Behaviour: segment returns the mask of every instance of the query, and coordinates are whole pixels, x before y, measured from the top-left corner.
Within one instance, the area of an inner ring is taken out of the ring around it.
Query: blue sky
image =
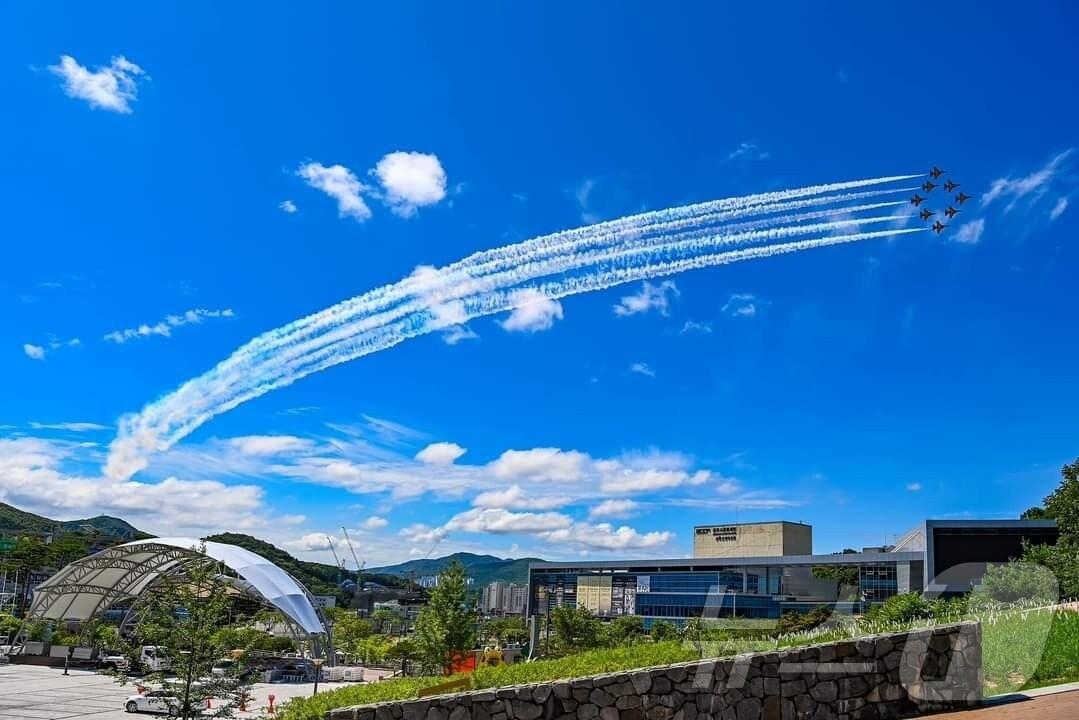
[[[1040,501],[1077,450],[1076,224],[1079,104],[1075,97],[1074,7],[1043,4],[1019,14],[1003,2],[932,7],[792,4],[780,11],[733,7],[582,4],[352,6],[344,4],[117,5],[37,4],[4,7],[0,31],[2,193],[0,499],[65,519],[106,511],[157,533],[245,530],[311,558],[328,558],[324,536],[352,528],[371,563],[458,549],[551,557],[686,554],[693,523],[780,518],[813,522],[818,552],[885,542],[926,517],[1011,516]],[[684,273],[535,305],[475,320],[318,373],[223,412],[126,473],[105,473],[110,446],[124,418],[204,373],[255,336],[431,266],[546,233],[688,203],[835,181],[924,172],[937,162],[975,196],[945,234],[916,233]]]

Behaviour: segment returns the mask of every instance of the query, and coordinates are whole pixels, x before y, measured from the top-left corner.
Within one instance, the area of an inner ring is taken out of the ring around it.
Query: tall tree
[[[228,648],[221,647],[218,631],[227,624],[231,602],[228,583],[218,574],[216,564],[207,558],[189,563],[183,573],[164,578],[152,589],[135,631],[129,640],[128,655],[137,658],[139,648],[146,645],[164,648],[164,654],[171,661],[169,685],[176,691],[178,716],[185,720],[196,717],[230,717],[232,710],[241,703],[245,690],[237,678],[214,677],[211,671],[214,664]],[[165,682],[164,668],[147,674],[149,678],[158,682]],[[204,709],[208,698],[214,698],[213,710]],[[126,682],[126,672],[118,676],[120,682]]]
[[[1023,514],[1023,518],[1046,518],[1055,520],[1059,530],[1059,538],[1056,546],[1028,546],[1023,554],[1025,560],[1043,565],[1052,570],[1058,581],[1061,595],[1067,597],[1079,596],[1079,458],[1074,462],[1063,466],[1061,470],[1061,483],[1045,500],[1042,507],[1030,509]]]
[[[475,609],[467,600],[467,580],[464,566],[459,561],[453,560],[440,575],[436,587],[432,592],[428,604],[422,608],[416,623],[415,640],[421,664],[426,671],[446,671],[476,644],[474,627]]]

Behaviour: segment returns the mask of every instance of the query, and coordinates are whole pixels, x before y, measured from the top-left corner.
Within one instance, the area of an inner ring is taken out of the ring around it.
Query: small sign
[[[650,593],[650,576],[637,576],[636,583],[636,593]]]

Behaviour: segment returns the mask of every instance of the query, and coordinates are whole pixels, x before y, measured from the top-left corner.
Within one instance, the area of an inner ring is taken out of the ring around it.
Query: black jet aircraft
[[[921,203],[925,201],[925,199],[916,194],[915,194],[910,198],[909,202],[917,208]]]
[[[927,181],[921,186],[923,190],[928,193],[932,191],[937,185],[931,182]]]
[[[944,229],[949,226],[941,223],[938,219],[933,225],[931,229],[939,235]]]
[[[957,202],[961,205],[965,202],[972,197],[961,192],[956,195]]]
[[[949,179],[944,185],[946,192],[951,192],[961,184],[956,183]]]
[[[924,221],[926,221],[932,216],[936,213],[925,207],[919,214],[920,218]]]
[[[936,166],[934,166],[929,173],[933,180],[938,179],[941,175],[945,173],[946,171],[940,169]]]
[[[953,217],[961,211],[950,206],[943,212],[949,219]]]

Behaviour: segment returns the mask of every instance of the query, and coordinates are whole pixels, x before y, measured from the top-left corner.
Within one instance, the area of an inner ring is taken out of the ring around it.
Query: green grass
[[[695,660],[704,657],[728,657],[736,654],[835,641],[871,634],[895,632],[934,623],[930,621],[900,625],[879,624],[859,625],[854,623],[767,639],[736,639],[703,642],[699,647],[679,641],[654,643],[646,642],[619,648],[594,650],[562,658],[480,669],[469,676],[401,678],[365,685],[350,686],[322,693],[313,698],[297,698],[285,705],[278,716],[282,720],[320,720],[328,710],[346,706],[415,698],[421,689],[470,676],[472,689],[479,689],[578,677]],[[1079,680],[1079,612],[1032,609],[990,612],[978,617],[958,617],[940,621],[936,624],[975,618],[982,622],[985,692],[990,695]]]

